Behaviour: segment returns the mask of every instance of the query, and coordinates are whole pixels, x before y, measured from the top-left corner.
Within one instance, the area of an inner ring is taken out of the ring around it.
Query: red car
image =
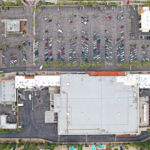
[[[97,47],[100,47],[100,45],[97,45]]]
[[[131,1],[127,1],[128,6],[130,2]]]
[[[113,17],[109,16],[107,17],[111,19]]]
[[[129,49],[132,51],[134,48]]]
[[[62,52],[65,52],[63,51],[65,50],[61,49]]]
[[[45,33],[49,31],[47,30],[45,30]]]
[[[122,42],[126,40],[124,39],[122,40],[120,41]]]
[[[64,55],[66,53],[62,52],[60,52]]]
[[[60,56],[60,54],[56,54],[59,56]]]
[[[70,21],[70,23],[73,23],[73,21]]]
[[[118,61],[119,64],[121,61]]]
[[[23,1],[27,4],[29,3],[25,0]]]
[[[14,60],[17,60],[17,58],[14,58]]]
[[[146,47],[142,46],[143,49],[146,49],[144,48]]]
[[[80,37],[84,38],[86,37],[82,36]]]
[[[52,47],[47,48],[50,50]]]
[[[124,28],[124,26],[119,27],[122,28]]]
[[[116,50],[119,52],[121,49]]]

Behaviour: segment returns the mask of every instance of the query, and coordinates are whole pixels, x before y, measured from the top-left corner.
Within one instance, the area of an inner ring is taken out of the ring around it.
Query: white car
[[[59,29],[58,31],[61,33],[63,33],[63,31]]]
[[[44,19],[45,21],[49,19],[47,18]]]
[[[48,28],[50,26],[48,25],[45,27]]]

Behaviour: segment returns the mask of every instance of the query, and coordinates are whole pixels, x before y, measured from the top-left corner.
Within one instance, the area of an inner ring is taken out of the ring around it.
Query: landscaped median
[[[67,67],[65,66],[71,67],[69,66],[74,66],[75,67],[79,65],[79,63],[77,61],[73,63],[72,61],[71,61],[66,64],[65,65],[64,61],[59,62],[55,62],[51,61],[52,62],[47,62],[43,63],[43,66],[46,67],[53,66],[53,65],[57,67],[58,66]],[[81,68],[86,67],[90,67],[91,65],[91,63],[80,62],[80,66]],[[93,61],[92,64],[92,66],[97,66],[101,67],[103,64],[103,62],[99,61],[100,62]]]

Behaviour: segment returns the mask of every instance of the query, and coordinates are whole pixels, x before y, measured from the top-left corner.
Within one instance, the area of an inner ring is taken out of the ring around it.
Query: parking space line
[[[130,72],[132,70],[132,66],[130,64]]]

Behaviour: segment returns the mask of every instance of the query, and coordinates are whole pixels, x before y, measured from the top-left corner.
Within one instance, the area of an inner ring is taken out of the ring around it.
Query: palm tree
[[[93,61],[92,64],[92,66],[97,66],[97,62],[95,61]]]
[[[61,61],[60,65],[63,67],[65,67],[65,65],[64,61]]]
[[[54,65],[55,66],[59,66],[60,63],[59,62],[55,62]]]
[[[77,66],[78,64],[77,60],[76,62],[73,63],[73,66]]]
[[[38,26],[37,25],[37,22],[36,21],[32,21],[33,28],[34,27]]]
[[[121,63],[117,63],[117,66],[121,66]]]
[[[53,66],[53,61],[49,62],[48,63],[49,66]]]
[[[124,61],[123,66],[125,69],[128,65],[128,63],[126,62],[125,63]]]
[[[86,67],[90,67],[91,64],[90,63],[86,63],[85,65]]]
[[[81,69],[82,68],[85,66],[85,62],[81,62],[80,65]]]
[[[98,64],[98,65],[100,68],[103,64],[103,62],[99,61]]]

